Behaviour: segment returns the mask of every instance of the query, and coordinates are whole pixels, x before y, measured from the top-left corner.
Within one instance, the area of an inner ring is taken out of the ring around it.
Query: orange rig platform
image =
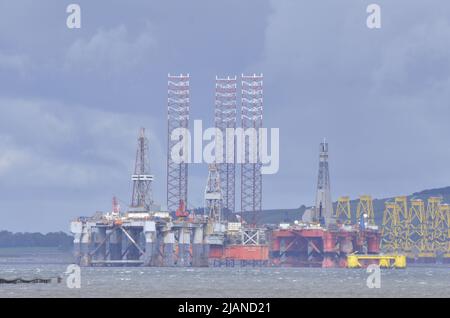
[[[250,266],[269,266],[269,245],[229,245],[227,246],[211,246],[209,256],[209,265],[213,267],[233,267],[237,266],[241,267]]]
[[[335,267],[347,267],[347,255],[354,253],[379,254],[381,234],[379,230],[375,228],[361,229],[355,226],[350,226],[333,229],[326,229],[319,226],[315,227],[307,227],[289,226],[289,227],[272,230],[270,242],[270,257],[272,265],[287,266],[322,267],[326,268]]]
[[[239,224],[233,223],[228,224],[229,231],[226,231],[222,241],[218,241],[219,244],[209,244],[209,266],[214,267],[226,267],[267,266],[270,264],[269,253],[270,246],[267,241],[267,229],[263,228],[241,228]]]

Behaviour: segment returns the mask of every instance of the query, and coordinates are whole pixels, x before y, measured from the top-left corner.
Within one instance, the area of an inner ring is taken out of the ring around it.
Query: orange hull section
[[[212,258],[231,259],[240,260],[269,260],[269,249],[267,245],[258,245],[254,246],[246,245],[229,245],[231,246],[211,248],[210,249],[209,257]]]
[[[219,246],[211,245],[209,251],[209,258],[218,259],[219,259],[223,258],[224,250],[223,246]]]

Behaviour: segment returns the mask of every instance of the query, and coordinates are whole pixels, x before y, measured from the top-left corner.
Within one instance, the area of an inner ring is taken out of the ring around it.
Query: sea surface
[[[444,265],[410,266],[406,269],[391,269],[381,270],[381,288],[368,288],[366,282],[369,275],[364,269],[281,268],[167,268],[125,267],[81,268],[81,288],[68,288],[65,274],[67,267],[72,261],[71,253],[58,251],[54,249],[21,249],[0,249],[0,278],[46,278],[59,276],[63,278],[62,283],[40,284],[0,284],[0,297],[171,297],[186,297],[190,298],[201,297],[355,297],[450,297],[450,266]]]

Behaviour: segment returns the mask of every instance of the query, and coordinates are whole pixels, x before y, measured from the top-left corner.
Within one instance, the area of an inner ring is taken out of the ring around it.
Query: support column
[[[323,268],[327,268],[336,267],[337,263],[336,256],[336,239],[334,235],[332,233],[328,232],[324,232],[322,236],[323,242],[323,259],[322,266]]]
[[[155,222],[153,221],[146,221],[144,224],[145,246],[144,262],[144,266],[155,266],[158,254],[157,256],[157,236]]]
[[[287,257],[286,252],[287,254],[286,243],[285,238],[281,238],[280,241],[280,263],[285,265]]]
[[[90,254],[91,242],[92,234],[90,226],[88,224],[84,223],[82,229],[82,231],[80,243],[80,257],[81,255],[80,264],[82,266],[90,266],[90,264],[91,258],[89,252]]]
[[[163,266],[174,266],[174,254],[173,252],[175,239],[172,230],[169,230],[164,233],[163,258]]]
[[[368,236],[367,237],[367,250],[368,254],[379,254],[380,252],[380,247],[381,235],[378,233],[373,233],[372,235]]]
[[[322,267],[323,257],[323,251],[322,244],[321,240],[316,237],[312,238],[307,238],[307,250],[308,256],[307,263],[308,267]]]
[[[209,245],[204,242],[204,234],[203,227],[198,227],[194,229],[194,233],[192,253],[192,266],[197,267],[207,267],[208,263]]]
[[[114,228],[113,231],[114,231],[110,236],[110,242],[109,246],[110,250],[110,259],[113,260],[121,260],[122,258],[122,231],[118,228]]]
[[[106,236],[106,228],[104,227],[97,227],[95,228],[94,239],[94,250],[96,250],[94,257],[97,260],[103,260],[105,259],[106,251],[106,244],[105,240]]]
[[[209,260],[210,248],[210,244],[205,243],[204,245],[203,243],[203,254],[204,266],[207,267],[209,266]]]
[[[128,244],[128,251],[126,254],[126,259],[129,260],[139,260],[140,256],[140,250],[136,247],[132,241],[133,240],[138,246],[140,242],[140,236],[141,232],[139,228],[134,227],[130,227],[128,228],[124,228],[132,239],[131,241],[131,239],[127,237],[129,246]]]
[[[191,266],[190,247],[190,241],[191,241],[190,237],[191,233],[189,228],[181,227],[179,230],[178,252],[178,259],[177,266],[183,266],[181,267]]]
[[[346,268],[348,264],[347,263],[347,256],[353,252],[353,247],[352,238],[349,234],[347,236],[340,238],[339,245],[339,255],[338,266],[342,268]]]
[[[76,264],[80,264],[81,262],[81,238],[82,234],[83,226],[82,222],[78,221],[72,221],[70,226],[70,230],[73,235],[74,235],[73,246],[73,252],[74,260]]]

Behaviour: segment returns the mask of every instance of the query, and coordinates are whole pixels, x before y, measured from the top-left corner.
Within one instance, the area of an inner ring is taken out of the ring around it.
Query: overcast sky
[[[70,219],[79,215],[90,215],[99,210],[109,210],[112,195],[116,195],[124,206],[129,203],[131,195],[131,176],[139,127],[146,127],[150,140],[155,200],[165,204],[166,162],[167,73],[191,73],[191,119],[201,119],[211,125],[214,112],[214,76],[264,73],[264,126],[280,128],[280,169],[278,174],[264,177],[263,208],[289,208],[313,204],[318,164],[318,145],[324,136],[329,141],[332,196],[370,194],[377,197],[405,194],[424,189],[450,185],[450,150],[448,138],[450,134],[450,2],[434,0],[365,1],[361,0],[291,0],[269,1],[260,0],[194,1],[76,1],[82,8],[82,29],[71,30],[66,27],[66,8],[72,1],[50,0],[0,0],[0,228],[16,231],[67,231]],[[205,164],[190,168],[189,199],[192,206],[201,206],[207,172]],[[382,11],[382,29],[372,31],[366,27],[366,6],[374,2],[380,4]]]

